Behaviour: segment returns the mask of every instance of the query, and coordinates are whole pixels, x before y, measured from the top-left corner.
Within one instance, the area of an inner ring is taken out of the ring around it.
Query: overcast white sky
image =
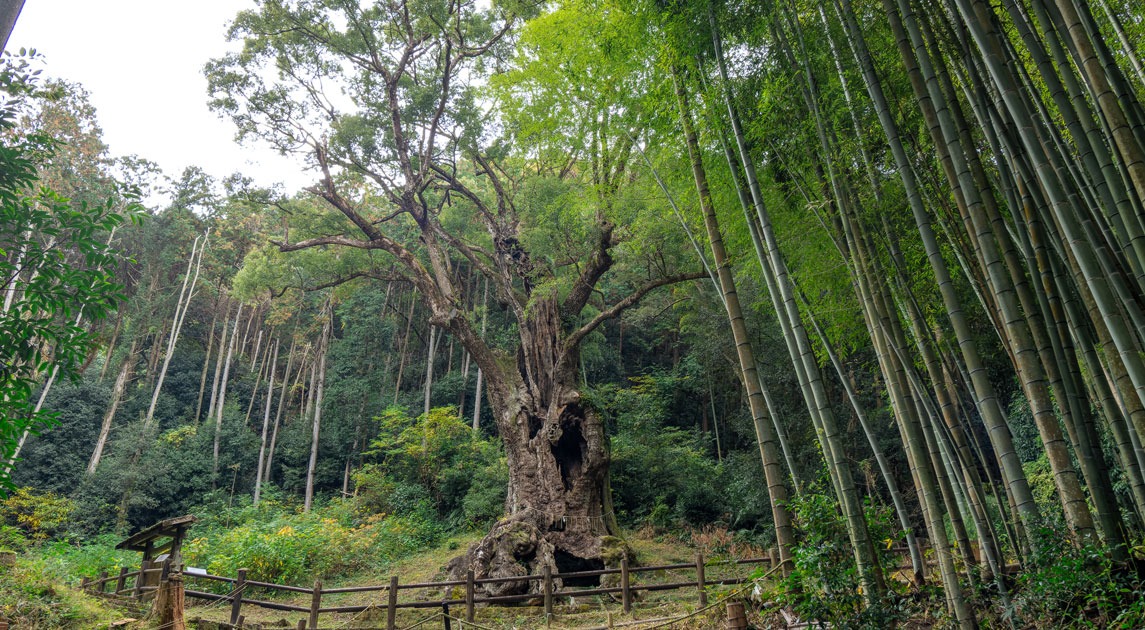
[[[200,71],[207,60],[226,51],[225,27],[238,11],[254,4],[249,0],[196,0],[192,2],[165,0],[27,0],[6,48],[10,51],[33,46],[46,58],[45,75],[82,84],[89,91],[112,155],[136,154],[159,164],[169,177],[177,177],[187,165],[197,165],[219,178],[239,170],[261,185],[283,183],[287,192],[298,189],[314,180],[296,162],[262,146],[239,147],[234,140],[234,126],[207,109],[206,82]]]

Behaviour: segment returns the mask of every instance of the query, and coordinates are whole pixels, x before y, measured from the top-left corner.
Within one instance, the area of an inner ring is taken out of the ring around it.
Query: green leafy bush
[[[122,538],[113,534],[105,534],[80,543],[56,540],[45,543],[39,550],[38,555],[47,563],[53,573],[70,582],[76,582],[83,577],[96,578],[102,570],[114,574],[120,567],[137,568],[141,558],[139,553],[118,550],[114,547]]]
[[[1145,582],[1131,572],[1114,564],[1103,550],[1090,546],[1079,548],[1061,542],[1069,537],[1063,530],[1045,526],[1034,534],[1037,544],[1031,568],[1019,576],[1012,614],[1025,626],[1049,624],[1059,627],[1141,628],[1145,621]]]
[[[15,527],[7,525],[0,525],[0,552],[13,552],[24,549],[29,543],[29,541],[21,530]]]
[[[500,518],[504,513],[508,482],[508,469],[506,459],[500,455],[497,459],[487,464],[472,478],[462,503],[462,512],[466,526],[476,529],[484,528]]]
[[[255,508],[248,503],[237,507],[223,506],[216,512],[205,517],[183,548],[187,565],[202,568],[215,575],[234,576],[240,568],[247,568],[249,579],[288,584],[306,584],[316,578],[329,579],[376,567],[437,543],[444,531],[429,514],[421,513],[398,515],[378,513],[365,516],[362,504],[355,500],[334,500],[307,513],[275,500],[273,491],[268,499]]]
[[[838,628],[884,628],[905,617],[893,592],[875,605],[867,606],[850,545],[845,522],[835,499],[816,484],[812,484],[803,494],[793,497],[789,503],[795,525],[798,530],[797,543],[792,549],[794,569],[783,581],[779,600],[791,607],[803,619],[824,622]],[[891,530],[889,509],[867,505],[866,517],[871,536],[887,536]],[[883,566],[888,566],[888,558],[881,558]]]
[[[12,492],[7,498],[0,502],[0,524],[20,530],[24,536],[35,541],[43,541],[61,532],[75,508],[73,501],[49,492],[38,492],[28,487],[22,487]]]
[[[615,431],[610,442],[611,452],[610,482],[618,517],[631,524],[647,524],[662,530],[680,524],[698,526],[727,518],[731,512],[720,467],[710,454],[708,437],[693,428],[672,427],[674,400],[678,390],[688,385],[689,377],[673,374],[654,373],[630,379],[633,386],[625,388],[599,387],[590,396]]]
[[[13,628],[46,629],[107,627],[110,622],[122,616],[120,612],[103,606],[100,600],[63,586],[61,577],[52,567],[50,562],[34,555],[13,555],[10,566],[0,566],[0,618],[6,619]]]
[[[247,568],[250,579],[291,584],[303,583],[314,577],[328,577],[359,568],[373,542],[368,533],[346,526],[334,519],[317,512],[306,514],[286,515],[267,521],[252,520],[232,528],[218,538],[211,539],[198,537],[188,543],[185,552],[186,561],[191,565],[200,567],[215,575],[234,576],[239,568]]]
[[[492,440],[484,439],[458,417],[453,407],[434,408],[427,414],[412,419],[401,407],[389,407],[379,418],[381,436],[372,442],[366,456],[375,459],[356,472],[354,477],[359,498],[364,509],[377,513],[425,517],[431,514],[443,519],[461,521],[477,526],[495,519],[502,514],[507,478],[507,467],[499,448]]]

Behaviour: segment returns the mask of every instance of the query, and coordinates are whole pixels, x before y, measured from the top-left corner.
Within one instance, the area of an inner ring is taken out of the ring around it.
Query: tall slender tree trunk
[[[888,489],[896,515],[904,533],[915,576],[922,576],[925,572],[922,556],[909,517],[908,510],[888,461],[871,426],[866,413],[844,371],[843,366],[832,345],[808,308],[807,313],[810,321],[835,370],[874,456],[881,475]]]
[[[221,380],[219,384],[218,401],[215,407],[216,417],[213,446],[213,462],[212,473],[213,479],[217,479],[219,458],[220,440],[225,408],[225,400],[232,357],[238,337],[238,329],[242,314],[243,304],[239,301],[235,322],[223,367]]]
[[[987,205],[993,203],[993,191],[979,189],[980,182],[975,181],[970,164],[972,148],[964,149],[955,120],[954,103],[948,101],[940,87],[938,75],[926,49],[916,16],[908,0],[898,0],[903,25],[914,51],[914,57],[906,63],[919,73],[912,83],[927,118],[934,144],[944,148],[944,164],[951,187],[960,192],[960,208],[967,233],[974,243],[979,264],[983,266],[986,282],[1004,329],[998,332],[1006,338],[1020,380],[1049,460],[1069,528],[1074,534],[1078,545],[1094,537],[1094,525],[1061,429],[1053,409],[1045,373],[1033,341],[1028,320],[1020,311],[1017,295],[987,220]],[[906,56],[905,45],[901,53]]]
[[[215,336],[218,318],[218,309],[220,305],[219,295],[217,295],[214,305],[211,325],[208,331],[208,343],[203,362],[200,379],[200,384],[198,393],[194,421],[197,424],[201,419],[203,401],[206,388],[207,377],[211,361],[212,352],[214,348]],[[225,317],[224,319],[224,331],[225,329]]]
[[[1063,19],[1085,78],[1096,97],[1096,101],[1109,126],[1113,142],[1119,153],[1139,198],[1145,200],[1145,153],[1131,127],[1122,104],[1110,83],[1107,73],[1108,68],[1103,66],[1077,8],[1071,0],[1056,0],[1056,5]],[[1088,13],[1088,5],[1082,9]]]
[[[426,367],[426,374],[424,384],[424,403],[423,412],[427,418],[430,411],[433,379],[433,370],[439,334],[436,327],[431,325],[429,329],[429,341],[427,350]]]
[[[482,399],[483,373],[480,366],[478,366],[475,389],[474,402],[474,408],[472,420],[472,428],[475,433],[480,429],[480,422]],[[485,279],[482,304],[482,313],[481,336],[485,338],[488,318],[488,279]]]
[[[266,451],[274,385],[274,380],[279,348],[279,343],[276,339],[274,346],[274,353],[270,363],[265,399],[263,423],[262,427],[253,499],[253,506],[257,506],[259,502],[266,458]]]
[[[134,340],[121,366],[112,389],[111,398],[109,405],[102,422],[100,431],[85,473],[90,476],[95,472],[102,457],[110,432],[113,420],[117,411],[131,374],[136,359],[135,354],[137,344]]]
[[[1012,436],[996,393],[983,364],[971,331],[934,234],[931,219],[923,205],[913,169],[900,139],[898,128],[891,115],[868,53],[862,48],[858,56],[865,80],[893,154],[906,191],[909,203],[950,321],[954,330],[963,359],[970,374],[976,406],[988,428],[990,439],[1000,463],[1009,492],[1013,495],[1024,525],[1031,531],[1040,525],[1040,517],[1021,464],[1014,449]],[[898,8],[888,0],[884,0],[884,5],[892,20],[909,71],[913,68],[906,54],[914,55],[898,18]],[[857,26],[850,25],[854,42],[860,43]],[[847,23],[853,22],[853,13],[847,10]],[[844,0],[844,7],[850,4]]]
[[[414,310],[417,300],[413,289],[410,296],[410,307],[407,316],[406,328],[400,345],[399,354],[399,364],[396,378],[393,404],[397,404],[400,393],[403,373],[406,364],[408,343],[410,336]]]
[[[208,421],[215,416],[215,411],[218,394],[218,387],[226,354],[224,349],[227,345],[228,335],[228,325],[229,303],[224,311],[223,324],[219,334],[218,354],[216,360],[215,368],[211,386],[211,394],[208,405],[206,417]]]
[[[332,316],[329,312],[330,306],[328,298],[326,309],[327,320],[324,326],[317,354],[317,383],[313,406],[314,412],[313,416],[311,450],[307,470],[304,503],[304,511],[309,512],[312,505],[314,489],[315,473],[317,464],[321,421],[326,373],[326,362],[332,325]]]
[[[194,240],[190,257],[172,322],[166,350],[147,412],[144,418],[143,431],[147,430],[152,422],[158,399],[185,320],[190,303],[195,294],[203,254],[206,248],[209,233]],[[191,282],[188,288],[188,278]],[[194,269],[192,277],[192,266]]]
[[[780,250],[762,193],[752,158],[748,150],[737,112],[730,98],[718,30],[713,11],[709,10],[709,20],[713,27],[713,43],[724,86],[724,98],[739,153],[770,264],[770,273],[776,278],[769,284],[778,319],[787,321],[783,328],[785,336],[791,335],[788,344],[793,364],[801,364],[807,380],[804,397],[813,417],[818,417],[818,431],[821,446],[846,523],[856,564],[868,603],[874,605],[886,586],[842,443],[834,412],[827,397],[821,371],[804,327],[785,259]],[[817,123],[820,141],[826,146],[828,141],[823,132],[815,96],[811,91],[813,84],[809,62],[803,64],[807,84],[803,91],[805,102]],[[803,49],[803,38],[796,19],[791,19],[791,25],[797,37],[799,51]]]
[[[677,99],[691,166],[715,264],[731,327],[748,396],[771,504],[777,542],[784,575],[792,571],[791,552],[794,536],[790,515],[786,507],[788,497],[779,460],[777,444],[768,416],[766,403],[760,390],[756,364],[729,264],[718,222],[711,199],[686,92],[679,69],[675,67],[673,74]]]
[[[278,400],[273,427],[263,469],[262,483],[268,483],[271,475],[271,466],[276,445],[278,431],[286,403],[286,398],[290,381],[290,377],[295,355],[297,329],[291,334],[291,344],[288,354],[287,366],[283,374],[283,379]],[[303,366],[300,366],[299,373],[301,373]]]
[[[122,329],[123,322],[125,318],[124,307],[117,308],[116,323],[112,335],[105,349],[105,362],[101,368],[98,380],[101,384],[112,361],[112,357]]]
[[[270,340],[270,336],[268,333],[267,344],[260,361],[257,352],[252,356],[250,372],[254,372],[257,365],[256,378],[251,390],[251,394],[244,420],[248,424],[257,399],[257,392],[261,384],[262,380],[272,366],[270,362],[271,347]],[[263,332],[260,328],[259,335],[261,336]],[[261,344],[256,344],[256,347]]]

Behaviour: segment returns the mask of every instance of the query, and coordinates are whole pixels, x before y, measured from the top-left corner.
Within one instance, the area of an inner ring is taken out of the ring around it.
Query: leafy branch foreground
[[[5,55],[0,61],[0,304],[0,493],[11,487],[9,476],[16,457],[29,434],[52,423],[55,416],[32,397],[34,390],[46,391],[57,378],[76,378],[95,341],[88,325],[107,317],[124,298],[124,287],[114,273],[122,255],[108,235],[140,209],[132,193],[122,194],[112,182],[105,182],[105,195],[94,199],[72,199],[44,179],[44,173],[66,161],[61,140],[40,129],[19,129],[19,119],[37,100],[49,102],[63,99],[59,86],[45,86],[32,65],[38,55],[22,50],[18,56]]]

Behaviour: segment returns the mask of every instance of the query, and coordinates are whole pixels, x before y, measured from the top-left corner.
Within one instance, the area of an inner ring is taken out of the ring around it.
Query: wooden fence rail
[[[553,574],[547,566],[540,575],[477,579],[470,570],[464,580],[401,584],[397,576],[392,576],[388,584],[350,587],[325,588],[319,579],[311,588],[247,580],[247,569],[240,569],[234,578],[184,570],[182,579],[230,584],[230,592],[223,594],[189,588],[184,589],[185,597],[230,606],[230,625],[240,624],[242,606],[257,606],[266,609],[307,614],[306,624],[299,622],[299,628],[318,628],[319,614],[360,613],[371,609],[386,610],[386,630],[395,630],[397,610],[464,607],[466,620],[473,623],[477,604],[501,605],[534,601],[543,605],[546,616],[553,616],[555,603],[560,599],[604,595],[617,596],[625,613],[631,612],[633,600],[641,592],[695,588],[700,606],[706,605],[705,588],[710,585],[736,585],[749,581],[743,577],[723,577],[707,580],[707,569],[743,565],[772,566],[776,559],[768,558],[706,562],[702,554],[697,555],[694,563],[630,567],[625,558],[619,568]],[[123,567],[114,576],[105,571],[95,580],[83,579],[80,586],[84,591],[109,597],[146,599],[159,589],[159,576],[167,577],[170,567],[169,562],[154,568],[145,560],[140,569],[132,572]],[[323,598],[334,594],[387,593],[383,603],[344,605],[323,605]],[[479,586],[526,581],[528,591],[533,591],[532,584],[539,582],[539,592],[493,596],[476,595]],[[271,592],[310,595],[309,606],[252,598],[248,591],[256,588]],[[596,578],[619,575],[619,585],[588,588],[555,588],[558,581]],[[635,576],[669,571],[685,571],[694,574],[694,579],[683,581],[634,583]],[[441,592],[441,598],[425,594],[420,599],[401,598],[399,594],[426,590]]]

